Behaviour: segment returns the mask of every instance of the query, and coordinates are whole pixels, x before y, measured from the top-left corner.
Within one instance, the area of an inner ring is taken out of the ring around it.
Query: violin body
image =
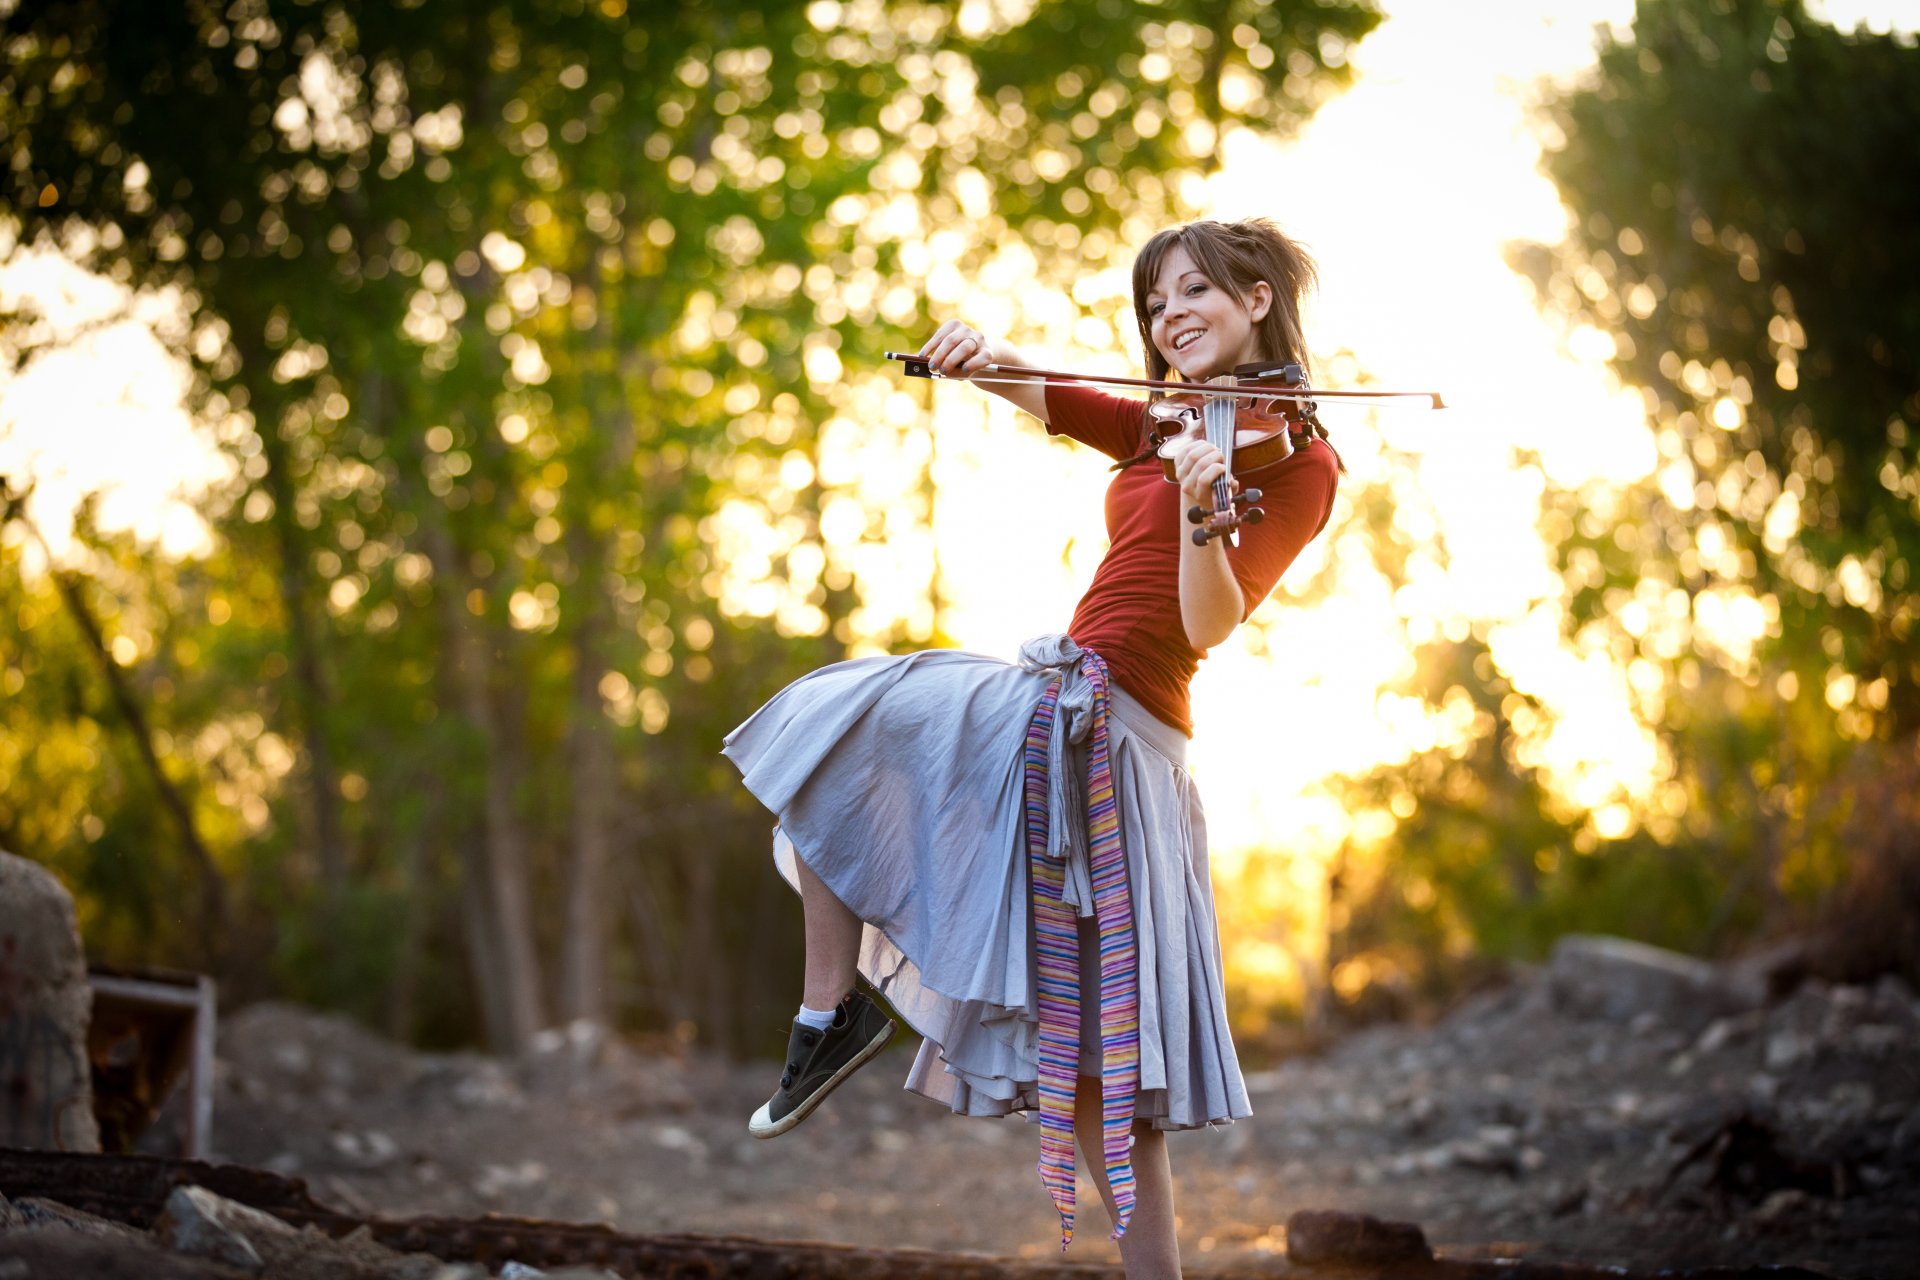
[[[1295,451],[1293,436],[1304,426],[1290,410],[1290,402],[1278,400],[1241,400],[1236,407],[1232,448],[1228,453],[1234,474],[1256,470],[1291,456]],[[1207,397],[1183,393],[1152,402],[1148,409],[1161,441],[1158,450],[1166,480],[1176,482],[1175,461],[1190,443],[1207,439],[1204,408]]]

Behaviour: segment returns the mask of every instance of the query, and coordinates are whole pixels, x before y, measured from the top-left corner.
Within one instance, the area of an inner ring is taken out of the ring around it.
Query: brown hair
[[[1153,342],[1146,297],[1158,278],[1164,259],[1176,247],[1184,248],[1200,271],[1216,286],[1227,289],[1243,304],[1256,283],[1265,281],[1274,295],[1266,315],[1254,325],[1264,358],[1298,363],[1311,372],[1300,320],[1300,301],[1317,283],[1317,268],[1309,255],[1266,218],[1254,218],[1235,222],[1199,221],[1163,230],[1150,239],[1135,258],[1132,275],[1135,314],[1141,333],[1149,377],[1166,380],[1172,367]]]

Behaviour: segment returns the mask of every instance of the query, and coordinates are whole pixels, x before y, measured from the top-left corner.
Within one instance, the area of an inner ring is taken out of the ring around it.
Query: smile
[[[1185,349],[1207,333],[1205,329],[1191,330],[1176,337],[1172,343],[1173,349],[1177,351]]]

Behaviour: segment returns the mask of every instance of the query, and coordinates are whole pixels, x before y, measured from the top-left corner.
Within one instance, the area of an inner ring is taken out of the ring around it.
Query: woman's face
[[[1200,380],[1231,372],[1237,366],[1262,359],[1255,326],[1272,304],[1272,290],[1265,281],[1257,283],[1244,301],[1202,274],[1183,245],[1175,245],[1166,255],[1146,297],[1152,342],[1173,368],[1190,380]]]

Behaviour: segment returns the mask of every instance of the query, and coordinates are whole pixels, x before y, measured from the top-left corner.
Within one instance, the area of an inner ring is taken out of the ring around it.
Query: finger
[[[956,319],[943,323],[922,350],[921,354],[936,364],[950,363],[956,350],[968,340],[978,341],[979,334],[964,322]]]
[[[1195,469],[1190,478],[1190,486],[1197,495],[1204,496],[1210,494],[1213,484],[1225,474],[1224,466],[1216,463]]]
[[[936,362],[943,373],[953,374],[958,372],[964,359],[969,355],[977,352],[980,345],[976,336],[962,326],[947,337],[940,348]]]
[[[938,327],[935,332],[922,346],[917,353],[918,357],[931,359],[936,349],[961,322],[950,319]]]
[[[1178,465],[1188,477],[1212,469],[1224,470],[1224,462],[1218,449],[1208,444],[1202,442],[1190,445],[1181,455],[1178,461]]]
[[[958,320],[948,320],[947,324],[941,324],[941,329],[933,338],[935,342],[935,350],[942,357],[948,357],[973,337],[973,330]]]

